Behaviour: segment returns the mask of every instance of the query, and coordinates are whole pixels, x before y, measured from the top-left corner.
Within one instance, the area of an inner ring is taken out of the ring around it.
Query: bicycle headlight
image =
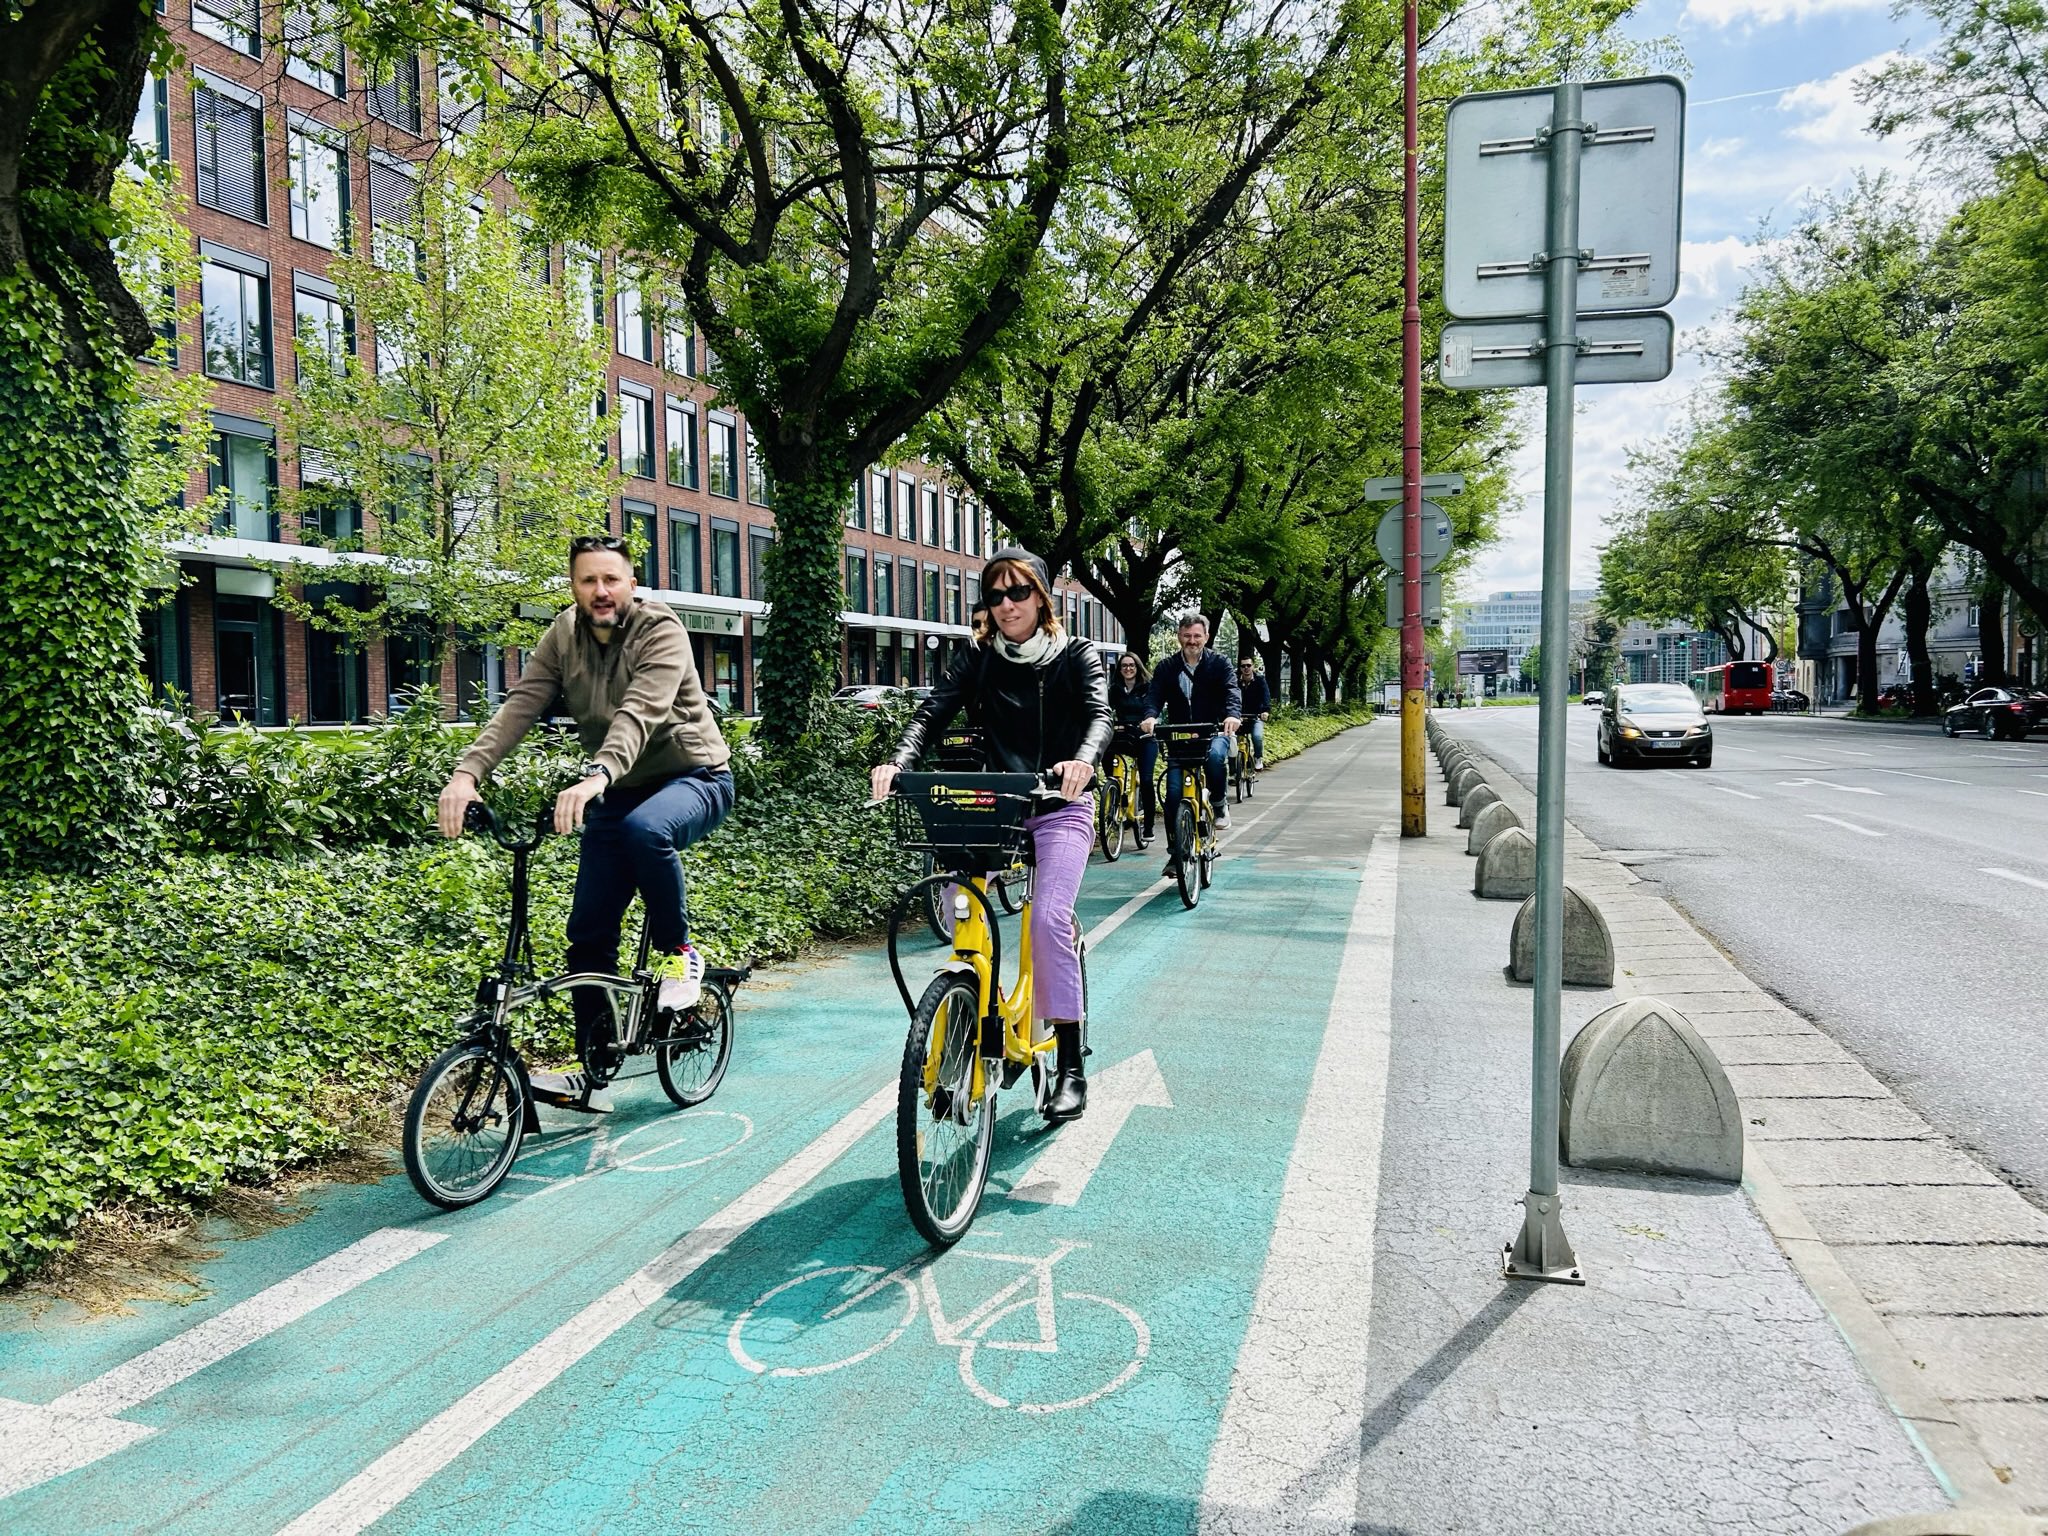
[[[953,901],[954,907],[954,915],[956,922],[968,919],[970,909],[968,896],[963,891],[956,891]]]

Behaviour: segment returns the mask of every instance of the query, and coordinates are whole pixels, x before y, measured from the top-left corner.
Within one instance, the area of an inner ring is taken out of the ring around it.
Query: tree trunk
[[[1307,683],[1306,644],[1302,639],[1288,642],[1287,651],[1289,662],[1288,688],[1291,703],[1298,708],[1305,708],[1307,704]]]
[[[1912,714],[1918,718],[1936,714],[1933,668],[1927,642],[1932,619],[1931,581],[1932,564],[1923,562],[1915,564],[1904,597],[1903,616],[1911,672],[1913,693]]]
[[[761,735],[767,746],[793,747],[812,726],[814,705],[829,692],[839,656],[844,508],[851,493],[851,476],[820,467],[804,479],[778,480],[775,489],[776,538],[762,556],[766,598],[773,609],[756,644]]]
[[[2007,662],[2005,650],[2004,584],[1995,577],[1986,577],[1980,601],[1979,628],[1981,668],[1979,683],[2002,684],[2007,680]]]

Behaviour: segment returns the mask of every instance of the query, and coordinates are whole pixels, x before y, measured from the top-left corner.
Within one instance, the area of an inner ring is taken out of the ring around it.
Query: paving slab
[[[1729,1066],[1729,1078],[1740,1097],[1797,1098],[1849,1098],[1892,1099],[1890,1089],[1858,1064],[1848,1063],[1778,1066]]]
[[[2048,1216],[2002,1185],[1990,1186],[1819,1188],[1799,1192],[1799,1202],[1822,1239],[1830,1243],[2048,1243]]]
[[[1966,1315],[1987,1313],[2034,1314],[2048,1307],[2048,1247],[2017,1245],[1880,1245],[1842,1247],[1837,1255],[1873,1305],[1881,1311]]]
[[[1959,1403],[1957,1416],[1972,1430],[1998,1474],[2020,1505],[2034,1514],[2048,1515],[2048,1403]]]
[[[1807,1065],[1851,1063],[1854,1059],[1836,1043],[1808,1029],[1774,1034],[1749,1034],[1714,1038],[1713,1050],[1724,1066]]]
[[[1687,1019],[1702,1036],[1712,1039],[1729,1039],[1773,1035],[1809,1035],[1814,1032],[1807,1022],[1779,1007],[1760,1007],[1737,1011],[1719,1011],[1703,1012],[1687,1008],[1683,1010]]]
[[[1920,1116],[1894,1098],[1868,1099],[1844,1098],[1776,1098],[1741,1095],[1748,1137],[1751,1142],[1840,1137],[1863,1139],[1912,1139],[1932,1137],[1933,1131]]]
[[[2048,1363],[2048,1317],[1946,1316],[1895,1315],[1890,1323],[1894,1333],[1925,1366],[1931,1384],[1948,1400],[2030,1400],[2037,1389],[2041,1372]]]
[[[1974,1185],[2003,1187],[1994,1174],[1970,1156],[1939,1140],[1786,1140],[1773,1143],[1769,1157],[1780,1179],[1788,1186]]]

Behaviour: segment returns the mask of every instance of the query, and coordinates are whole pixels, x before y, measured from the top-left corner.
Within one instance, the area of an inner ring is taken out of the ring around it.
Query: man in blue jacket
[[[1264,726],[1271,708],[1271,696],[1267,681],[1259,674],[1255,661],[1249,657],[1240,659],[1237,679],[1241,700],[1242,718],[1248,725],[1253,738],[1255,771],[1263,772]]]
[[[1154,673],[1149,690],[1149,709],[1140,729],[1151,735],[1162,712],[1170,723],[1221,722],[1222,731],[1210,740],[1205,767],[1217,829],[1229,828],[1230,822],[1225,792],[1229,741],[1239,728],[1241,713],[1240,693],[1231,666],[1224,657],[1207,649],[1208,625],[1198,611],[1182,615],[1177,626],[1178,650],[1164,659]],[[1170,763],[1167,784],[1167,803],[1170,807],[1181,793],[1181,767]]]

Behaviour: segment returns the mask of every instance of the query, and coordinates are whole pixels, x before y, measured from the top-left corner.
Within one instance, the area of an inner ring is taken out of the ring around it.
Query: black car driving
[[[1711,729],[1695,693],[1679,684],[1627,684],[1608,691],[1598,725],[1597,758],[1603,764],[1620,767],[1631,763],[1684,762],[1700,768],[1711,767],[1713,744]]]
[[[2021,740],[2034,730],[2048,729],[2048,692],[2033,689],[1992,686],[1976,690],[1963,701],[1951,706],[1942,714],[1943,733],[1952,738],[1972,729],[1987,739]]]

